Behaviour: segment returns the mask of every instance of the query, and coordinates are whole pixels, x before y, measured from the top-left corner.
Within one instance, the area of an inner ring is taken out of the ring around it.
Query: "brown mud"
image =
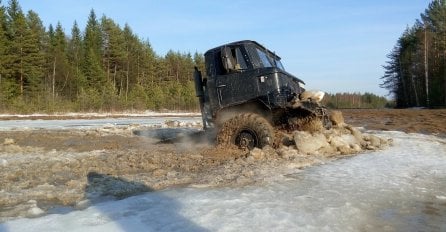
[[[434,135],[442,137],[446,137],[446,109],[349,109],[347,110],[342,110],[346,123],[350,124],[357,127],[363,127],[372,130],[397,131],[403,131],[407,133],[420,133]]]

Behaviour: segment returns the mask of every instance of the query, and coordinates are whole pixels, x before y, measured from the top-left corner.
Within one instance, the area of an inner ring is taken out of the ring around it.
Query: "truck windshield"
[[[258,54],[261,62],[263,65],[263,67],[276,67],[282,70],[284,70],[284,68],[282,64],[278,58],[274,56],[268,54],[258,48],[256,48]]]
[[[280,60],[279,59],[275,59],[276,67],[284,71],[285,70]]]

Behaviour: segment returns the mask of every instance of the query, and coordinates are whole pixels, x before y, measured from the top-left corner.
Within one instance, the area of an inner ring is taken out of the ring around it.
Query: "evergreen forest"
[[[360,93],[346,93],[326,94],[321,103],[329,108],[336,109],[358,109],[362,108],[367,109],[372,109],[389,108],[394,107],[393,102],[382,96],[375,95],[375,94],[366,92],[362,94]]]
[[[204,63],[202,54],[193,54],[170,51],[163,57],[157,55],[149,43],[135,35],[129,25],[122,27],[106,16],[98,18],[92,9],[85,28],[82,32],[75,21],[72,28],[68,37],[60,23],[54,26],[49,24],[47,30],[36,12],[30,11],[24,14],[17,0],[10,0],[6,6],[0,5],[0,111],[27,113],[37,112],[96,111],[153,110],[197,110],[198,105],[192,80],[193,66],[203,67]]]
[[[442,107],[446,106],[446,0],[435,0],[430,3],[425,11],[421,15],[421,19],[416,20],[413,26],[408,26],[397,41],[395,46],[388,56],[388,62],[384,65],[385,73],[383,77],[381,86],[390,92],[395,101],[396,107]]]

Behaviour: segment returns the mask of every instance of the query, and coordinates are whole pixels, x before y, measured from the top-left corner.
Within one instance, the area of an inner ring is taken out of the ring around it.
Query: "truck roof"
[[[208,50],[205,54],[206,56],[206,54],[215,50],[219,50],[223,47],[227,46],[242,45],[252,44],[256,46],[254,47],[258,47],[270,54],[272,56],[279,60],[281,59],[280,57],[273,52],[272,52],[268,49],[259,43],[255,41],[251,40],[240,40],[242,41],[238,41],[225,44],[222,45]]]

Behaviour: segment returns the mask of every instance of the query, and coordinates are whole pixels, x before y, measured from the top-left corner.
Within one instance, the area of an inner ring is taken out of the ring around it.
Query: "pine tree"
[[[102,44],[101,31],[95,14],[93,10],[91,10],[86,26],[84,39],[83,44],[83,62],[82,66],[83,74],[87,82],[87,86],[97,91],[102,91],[103,84],[105,83],[105,76],[104,72],[102,68],[101,55],[101,48]]]
[[[24,58],[24,71],[27,77],[27,85],[30,96],[34,97],[42,90],[41,85],[44,79],[44,71],[45,43],[44,45],[45,37],[45,30],[42,22],[37,14],[33,11],[29,11],[26,17],[27,25],[29,29],[29,38],[27,39],[27,43],[24,48],[26,54]]]
[[[44,30],[41,21],[36,13],[30,11],[26,18],[16,0],[11,0],[7,9],[8,15],[8,29],[7,33],[9,41],[8,60],[8,65],[11,69],[10,76],[18,83],[20,95],[24,97],[25,89],[30,96],[40,88],[38,86],[43,76],[43,55],[42,46]]]
[[[71,39],[69,40],[68,49],[68,59],[73,71],[74,80],[76,88],[76,95],[78,95],[80,90],[81,89],[86,87],[87,85],[86,81],[81,71],[81,61],[83,56],[82,41],[81,32],[76,21],[75,21],[72,28],[71,33]]]
[[[138,77],[138,83],[145,87],[146,88],[150,88],[154,82],[156,78],[156,74],[157,58],[154,50],[153,50],[151,45],[149,41],[144,41],[146,42],[141,42],[141,48],[140,53],[141,53],[140,57],[141,61],[139,63],[140,67],[140,71]]]
[[[124,67],[125,73],[125,84],[120,86],[125,86],[124,91],[125,100],[127,101],[128,99],[128,95],[130,88],[131,81],[130,77],[135,77],[138,75],[132,75],[131,71],[132,72],[136,72],[134,71],[138,69],[134,67],[135,63],[135,59],[131,55],[136,53],[134,53],[136,47],[135,43],[137,42],[137,38],[136,37],[133,33],[129,25],[127,23],[124,27],[123,33],[125,41],[125,69]]]
[[[1,4],[0,0],[0,109],[4,109],[8,104],[8,100],[14,95],[11,91],[11,82],[8,77],[7,72],[8,74],[8,65],[7,67],[8,59],[7,61],[8,55],[8,43],[6,31],[7,31],[7,22],[5,8]]]
[[[25,79],[24,68],[23,69],[24,64],[23,60],[24,54],[24,41],[27,36],[27,29],[26,24],[25,17],[21,9],[16,0],[10,0],[9,4],[7,8],[8,18],[8,29],[7,33],[9,41],[10,41],[8,51],[7,50],[8,61],[7,65],[10,70],[10,76],[18,85],[20,95],[23,95],[24,89],[24,83]]]
[[[115,24],[112,20],[104,16],[101,19],[101,23],[103,43],[103,51],[104,63],[107,75],[107,81],[112,84],[113,88],[115,88],[117,79],[118,78],[123,75],[124,63],[126,58],[125,45],[125,41],[124,36],[122,31],[119,27],[119,25]]]
[[[432,89],[432,105],[446,105],[446,35],[446,0],[435,0],[430,3],[428,7],[425,11],[421,16],[422,20],[426,27],[426,29],[432,32],[432,42],[430,64],[431,69],[430,76]]]
[[[1,90],[1,86],[2,78],[6,78],[6,62],[7,50],[6,25],[6,18],[5,9],[1,4],[1,0],[0,1],[0,88]]]
[[[389,55],[388,53],[387,57],[390,58],[386,65],[383,66],[385,73],[381,79],[383,79],[383,83],[379,86],[386,89],[391,93],[398,107],[408,106],[407,99],[404,95],[405,95],[403,82],[401,74],[400,48],[397,44]]]
[[[389,90],[394,96],[398,107],[425,106],[442,106],[446,105],[446,6],[446,0],[433,0],[425,11],[421,16],[422,21],[417,20],[413,27],[407,29],[398,40],[394,49],[388,57],[391,60],[384,66],[385,72],[381,86]]]
[[[56,94],[69,99],[74,99],[76,95],[77,91],[76,79],[73,74],[74,72],[72,67],[69,62],[68,57],[68,51],[67,38],[60,23],[58,23],[54,32],[54,35],[52,39],[52,58],[51,62],[52,90],[52,96],[54,100]]]

